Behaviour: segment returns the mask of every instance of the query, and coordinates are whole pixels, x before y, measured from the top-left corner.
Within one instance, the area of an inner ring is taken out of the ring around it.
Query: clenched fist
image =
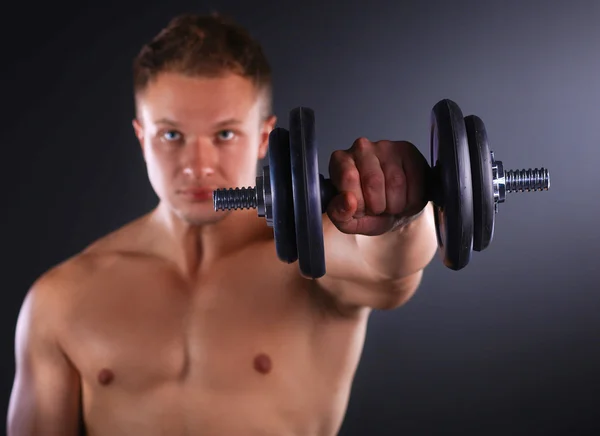
[[[341,231],[348,234],[379,235],[390,231],[400,222],[419,214],[427,204],[426,183],[430,168],[425,158],[413,144],[405,141],[384,141],[372,142],[364,138],[358,138],[349,149],[335,151],[331,157],[329,167],[330,178],[338,193],[328,205],[327,214],[335,226]]]

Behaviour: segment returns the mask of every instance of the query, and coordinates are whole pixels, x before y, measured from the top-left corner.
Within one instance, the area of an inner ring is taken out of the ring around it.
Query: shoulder
[[[81,288],[94,279],[98,272],[109,268],[121,259],[124,255],[144,252],[144,248],[140,242],[144,238],[140,237],[146,228],[147,216],[143,216],[95,240],[78,253],[51,268],[35,282],[34,288],[41,288],[41,292],[62,293],[69,293]]]
[[[51,268],[35,280],[26,292],[17,318],[15,332],[15,344],[17,356],[23,356],[32,353],[36,355],[43,351],[47,355],[59,356],[65,334],[69,332],[69,324],[68,320],[78,292],[82,292],[85,288],[81,285],[86,283],[86,272],[90,271],[97,260],[88,254],[79,254]]]
[[[86,287],[94,273],[101,265],[110,262],[110,256],[91,251],[79,253],[57,265],[53,266],[36,279],[31,285],[27,291],[22,305],[20,317],[31,318],[30,322],[55,324],[63,319],[71,303],[79,292],[84,292]]]
[[[135,251],[135,244],[131,243],[132,235],[140,225],[139,219],[130,223],[94,241],[82,250],[48,269],[33,282],[25,294],[21,310],[21,317],[31,317],[38,322],[45,320],[49,322],[59,322],[68,311],[74,300],[83,293],[92,288],[100,273],[109,269],[119,261],[127,251]]]

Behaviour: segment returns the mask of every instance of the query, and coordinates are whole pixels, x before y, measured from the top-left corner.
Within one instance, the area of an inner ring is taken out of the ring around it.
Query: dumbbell
[[[430,119],[430,156],[431,170],[427,182],[427,198],[433,205],[438,251],[445,266],[456,271],[466,268],[471,259],[473,251],[482,251],[490,245],[494,235],[495,219],[499,204],[504,202],[507,193],[548,190],[551,184],[547,168],[504,171],[502,161],[497,161],[489,146],[485,125],[479,117],[472,115],[465,117],[457,103],[444,98],[432,108]],[[326,272],[322,222],[322,217],[330,201],[337,193],[331,181],[319,173],[314,110],[298,106],[289,113],[289,130],[281,127],[274,128],[269,136],[268,163],[256,178],[256,186],[219,189],[213,192],[214,211],[256,208],[258,216],[265,218],[267,225],[273,228],[277,256],[282,262],[291,263],[298,261],[300,273],[305,277],[315,279],[323,276]]]

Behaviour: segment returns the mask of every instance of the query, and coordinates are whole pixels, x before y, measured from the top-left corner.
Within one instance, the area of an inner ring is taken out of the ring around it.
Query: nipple
[[[114,376],[113,372],[108,369],[103,369],[99,372],[98,377],[98,382],[102,385],[107,385],[111,383],[114,378]]]
[[[254,362],[254,369],[258,372],[262,374],[266,374],[270,372],[272,368],[272,363],[271,359],[267,354],[261,353],[255,357]]]

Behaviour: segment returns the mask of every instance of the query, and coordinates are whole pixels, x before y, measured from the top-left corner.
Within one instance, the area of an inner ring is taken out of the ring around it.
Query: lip
[[[180,190],[180,194],[184,196],[192,199],[198,201],[205,201],[213,199],[213,191],[217,188],[209,187],[191,187],[193,188],[188,188]]]

